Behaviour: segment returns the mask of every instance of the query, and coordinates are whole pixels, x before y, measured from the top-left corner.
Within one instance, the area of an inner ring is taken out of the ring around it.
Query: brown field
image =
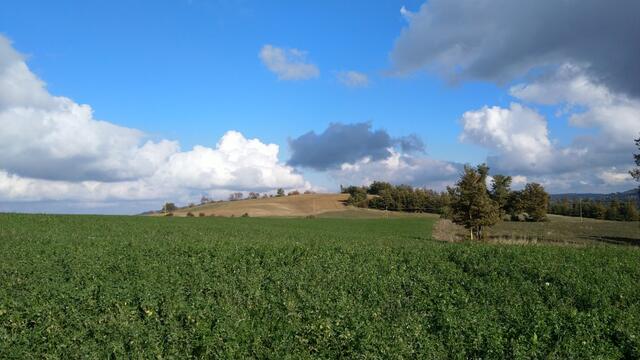
[[[296,217],[348,211],[354,211],[353,207],[346,206],[345,202],[349,196],[345,194],[308,194],[304,195],[300,195],[254,199],[250,199],[212,203],[196,206],[189,208],[182,208],[174,212],[174,216],[185,216],[190,212],[196,216],[202,213],[206,216],[241,216],[246,213],[252,217],[273,217],[277,216]]]
[[[303,194],[299,195],[232,201],[224,201],[195,206],[182,208],[173,212],[173,216],[185,216],[190,213],[197,217],[202,213],[206,216],[238,217],[246,213],[251,217],[299,217],[312,216],[322,218],[387,218],[410,217],[439,217],[434,214],[424,214],[395,212],[353,207],[346,205],[348,194]],[[152,216],[162,216],[163,214],[157,213]]]
[[[533,244],[538,243],[548,243],[578,245],[616,244],[640,246],[640,222],[624,222],[588,219],[579,220],[581,218],[555,215],[549,215],[549,222],[512,222],[508,221],[500,222],[489,230],[488,242]],[[447,220],[441,219],[434,225],[433,236],[436,240],[449,241],[463,241],[467,239],[468,233],[463,227],[456,225]]]

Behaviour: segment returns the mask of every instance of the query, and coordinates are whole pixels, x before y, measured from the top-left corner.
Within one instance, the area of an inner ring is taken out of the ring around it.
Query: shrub
[[[249,217],[249,215],[246,211],[244,214],[243,213],[241,217],[246,217],[244,218]]]
[[[199,213],[199,217],[205,217],[206,216],[205,213],[201,212]]]
[[[185,215],[188,217],[194,217],[194,214],[190,212],[189,212]]]
[[[170,202],[168,202],[164,204],[162,211],[165,212],[171,212],[177,210],[177,208],[175,204]]]

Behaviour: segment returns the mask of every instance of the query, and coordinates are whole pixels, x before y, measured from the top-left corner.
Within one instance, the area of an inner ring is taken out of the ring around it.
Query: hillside
[[[174,216],[185,216],[190,212],[196,216],[202,213],[206,216],[240,216],[246,213],[252,217],[283,216],[292,216],[296,217],[353,210],[353,208],[346,206],[345,202],[348,198],[348,194],[306,194],[302,195],[288,196],[256,199],[249,199],[234,201],[228,201],[204,204],[188,208],[182,208],[174,212]]]
[[[570,201],[579,199],[596,201],[603,202],[607,202],[616,199],[619,201],[625,202],[630,200],[638,202],[637,203],[640,207],[640,200],[638,197],[638,189],[631,189],[623,192],[611,193],[607,194],[589,193],[572,193],[554,194],[550,195],[552,201],[560,201],[566,198]]]

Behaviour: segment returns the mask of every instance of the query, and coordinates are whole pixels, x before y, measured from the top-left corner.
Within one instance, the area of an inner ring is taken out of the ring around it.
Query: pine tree
[[[510,193],[510,188],[512,180],[510,176],[499,175],[495,175],[492,182],[491,186],[491,190],[490,194],[492,199],[496,202],[499,208],[500,216],[501,218],[505,215]]]
[[[522,199],[524,210],[528,215],[528,219],[532,221],[542,221],[546,220],[549,196],[547,192],[545,191],[543,186],[537,183],[527,183],[522,193]]]
[[[486,179],[488,172],[488,167],[484,164],[479,166],[475,169],[469,166],[465,166],[464,172],[454,188],[449,187],[448,190],[451,200],[452,222],[462,225],[470,231],[470,239],[481,239],[486,237],[485,228],[494,225],[499,219],[499,211],[497,203],[491,199],[488,193],[486,185]]]
[[[632,201],[628,201],[622,206],[622,210],[623,220],[626,221],[634,221],[638,220],[638,215],[639,217],[638,211]]]

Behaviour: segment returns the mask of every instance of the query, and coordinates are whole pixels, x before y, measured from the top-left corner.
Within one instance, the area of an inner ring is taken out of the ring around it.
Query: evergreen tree
[[[619,202],[615,199],[610,202],[606,212],[606,219],[609,220],[621,220]]]
[[[638,220],[638,215],[639,217],[638,211],[632,201],[627,201],[622,207],[622,217],[624,221],[634,221]]]
[[[537,183],[527,183],[522,193],[523,210],[527,213],[529,221],[542,221],[546,220],[549,196],[547,192],[545,191],[543,186]]]
[[[351,187],[349,193],[350,195],[347,201],[348,204],[356,206],[365,207],[366,207],[367,196],[367,192],[365,188],[361,187]]]
[[[469,230],[471,239],[483,239],[486,235],[485,228],[494,225],[499,219],[499,211],[498,206],[495,201],[491,199],[488,193],[486,185],[486,178],[488,174],[488,167],[484,164],[479,166],[475,169],[469,166],[465,166],[464,172],[454,188],[448,187],[448,191],[451,199],[452,222],[462,225]]]
[[[522,191],[510,191],[507,201],[506,210],[511,216],[512,220],[517,220],[518,216],[524,211],[524,205],[522,199]]]
[[[510,193],[511,192],[510,188],[512,180],[510,176],[499,175],[495,175],[492,182],[491,186],[491,190],[490,194],[492,199],[496,202],[499,208],[501,218],[505,215]]]
[[[592,217],[596,219],[605,219],[607,210],[605,206],[600,202],[596,202],[593,206]]]
[[[393,188],[393,187],[394,186],[387,182],[375,181],[369,186],[368,191],[368,193],[374,195],[378,195],[383,191],[387,190],[387,191]]]

